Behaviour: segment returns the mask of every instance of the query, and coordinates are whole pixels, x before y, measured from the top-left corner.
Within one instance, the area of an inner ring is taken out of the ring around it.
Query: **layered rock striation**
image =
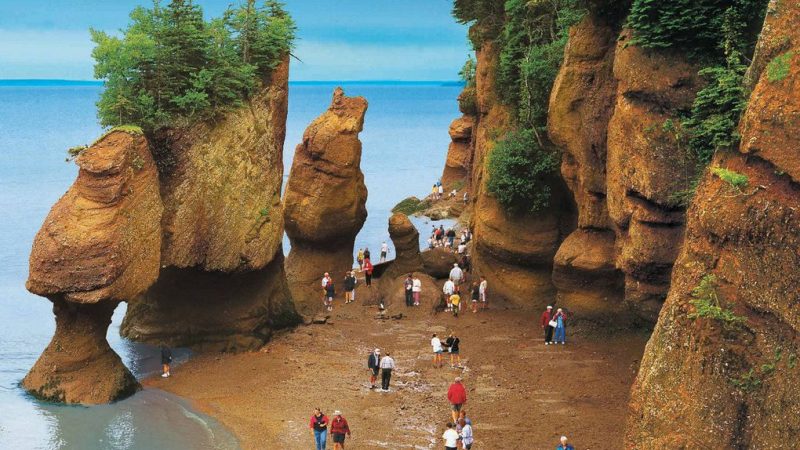
[[[280,199],[283,173],[283,146],[288,100],[288,61],[283,61],[244,106],[224,113],[213,123],[199,123],[186,130],[172,130],[159,137],[158,145],[168,149],[160,154],[161,190],[164,202],[162,273],[153,287],[130,303],[121,331],[124,336],[140,341],[215,350],[237,351],[257,348],[267,340],[274,329],[291,325],[297,321],[283,270],[283,213]]]
[[[795,274],[800,261],[800,166],[796,144],[800,141],[799,103],[800,81],[800,7],[796,3],[771,1],[754,62],[748,75],[753,91],[740,125],[741,143],[738,151],[718,153],[711,166],[729,171],[707,170],[689,210],[684,244],[674,269],[669,294],[646,350],[631,396],[631,412],[626,434],[626,448],[800,448],[800,392],[796,385],[800,322],[797,306],[800,280]],[[746,177],[746,184],[732,185],[728,176],[733,173]]]
[[[26,286],[32,293],[46,297],[53,302],[53,311],[56,317],[56,331],[52,340],[21,384],[39,398],[68,403],[97,404],[112,401],[135,392],[138,383],[106,341],[106,333],[115,307],[149,288],[158,278],[162,240],[160,226],[163,209],[156,168],[145,138],[139,134],[113,130],[76,157],[79,170],[77,179],[62,198],[54,205],[36,236],[30,257],[30,273]]]
[[[336,88],[329,109],[313,121],[304,132],[303,141],[297,146],[283,201],[286,232],[291,242],[291,249],[285,264],[289,285],[300,312],[310,315],[321,306],[320,280],[324,272],[330,272],[335,280],[352,268],[354,239],[367,217],[366,203],[367,192],[360,166],[362,147],[358,135],[362,130],[368,103],[363,97],[346,97],[342,88]]]

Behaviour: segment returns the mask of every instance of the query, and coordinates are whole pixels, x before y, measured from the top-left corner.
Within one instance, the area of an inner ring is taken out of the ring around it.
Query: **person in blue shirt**
[[[574,446],[570,444],[567,443],[567,437],[565,436],[561,436],[560,441],[560,445],[556,447],[556,450],[575,450]]]

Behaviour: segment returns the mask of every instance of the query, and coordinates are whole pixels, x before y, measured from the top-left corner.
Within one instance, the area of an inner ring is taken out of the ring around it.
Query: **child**
[[[325,304],[327,308],[327,311],[332,311],[332,304],[335,294],[335,288],[333,280],[329,280],[326,285],[326,299]]]
[[[455,316],[457,318],[460,307],[460,297],[458,293],[455,293],[450,296],[450,302],[452,309],[454,318]]]

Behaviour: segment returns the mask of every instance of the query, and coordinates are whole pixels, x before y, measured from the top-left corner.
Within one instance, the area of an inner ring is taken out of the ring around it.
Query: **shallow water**
[[[76,165],[65,162],[66,148],[93,141],[101,132],[93,112],[100,86],[29,86],[0,84],[0,269],[0,443],[0,449],[131,449],[238,448],[235,438],[216,421],[200,413],[179,398],[157,389],[147,389],[124,401],[97,407],[69,407],[37,402],[17,386],[52,337],[54,323],[49,302],[24,290],[31,241],[53,203],[64,193],[76,176]],[[440,174],[449,141],[447,133],[449,122],[458,115],[455,99],[461,87],[436,84],[344,84],[347,95],[364,95],[370,102],[361,139],[364,145],[362,166],[369,191],[367,221],[355,244],[377,250],[382,240],[388,240],[387,223],[391,208],[400,200],[410,195],[424,196]],[[335,84],[292,84],[284,161],[287,176],[294,150],[307,124],[328,107]],[[118,332],[125,305],[118,307],[108,334],[109,341],[138,378],[158,371],[158,352],[155,348],[121,339]],[[175,349],[176,362],[187,360],[189,351]],[[414,220],[420,230],[431,228],[424,218]]]

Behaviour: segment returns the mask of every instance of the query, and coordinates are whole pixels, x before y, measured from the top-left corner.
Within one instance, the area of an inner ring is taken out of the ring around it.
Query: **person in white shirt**
[[[389,385],[392,371],[395,367],[395,363],[389,352],[386,352],[385,356],[381,359],[380,363],[381,373],[382,387],[382,391],[387,392],[389,391]]]
[[[479,296],[481,304],[481,309],[484,310],[487,308],[487,295],[488,283],[484,276],[481,276],[481,281],[479,287]]]
[[[432,336],[431,343],[434,355],[433,360],[433,366],[434,368],[438,367],[441,368],[443,363],[443,356],[442,358],[443,350],[443,346],[441,341],[435,332]]]
[[[457,253],[461,255],[462,255],[465,253],[466,249],[466,245],[463,241],[458,245],[457,249]]]
[[[448,421],[446,430],[442,436],[445,442],[445,450],[457,450],[458,442],[459,438],[459,434],[454,428],[454,424],[449,422]]]
[[[456,262],[453,268],[450,272],[449,279],[452,280],[456,287],[456,290],[458,290],[458,287],[463,279],[463,271]]]
[[[466,418],[460,418],[459,423],[461,427],[460,435],[463,448],[466,450],[471,450],[474,441],[473,432],[471,424],[467,422]]]
[[[385,262],[388,254],[389,249],[388,244],[384,241],[381,246],[380,258],[380,262]]]
[[[327,301],[326,300],[327,294],[327,287],[328,283],[331,279],[328,272],[325,272],[323,277],[321,281],[321,286],[323,293],[323,302]]]
[[[445,283],[443,287],[443,295],[445,296],[445,300],[447,305],[446,311],[450,311],[452,307],[450,302],[450,298],[455,292],[455,284],[452,280],[448,279]]]
[[[413,304],[415,306],[419,306],[420,302],[421,288],[422,288],[421,281],[417,276],[414,276],[412,284]]]

